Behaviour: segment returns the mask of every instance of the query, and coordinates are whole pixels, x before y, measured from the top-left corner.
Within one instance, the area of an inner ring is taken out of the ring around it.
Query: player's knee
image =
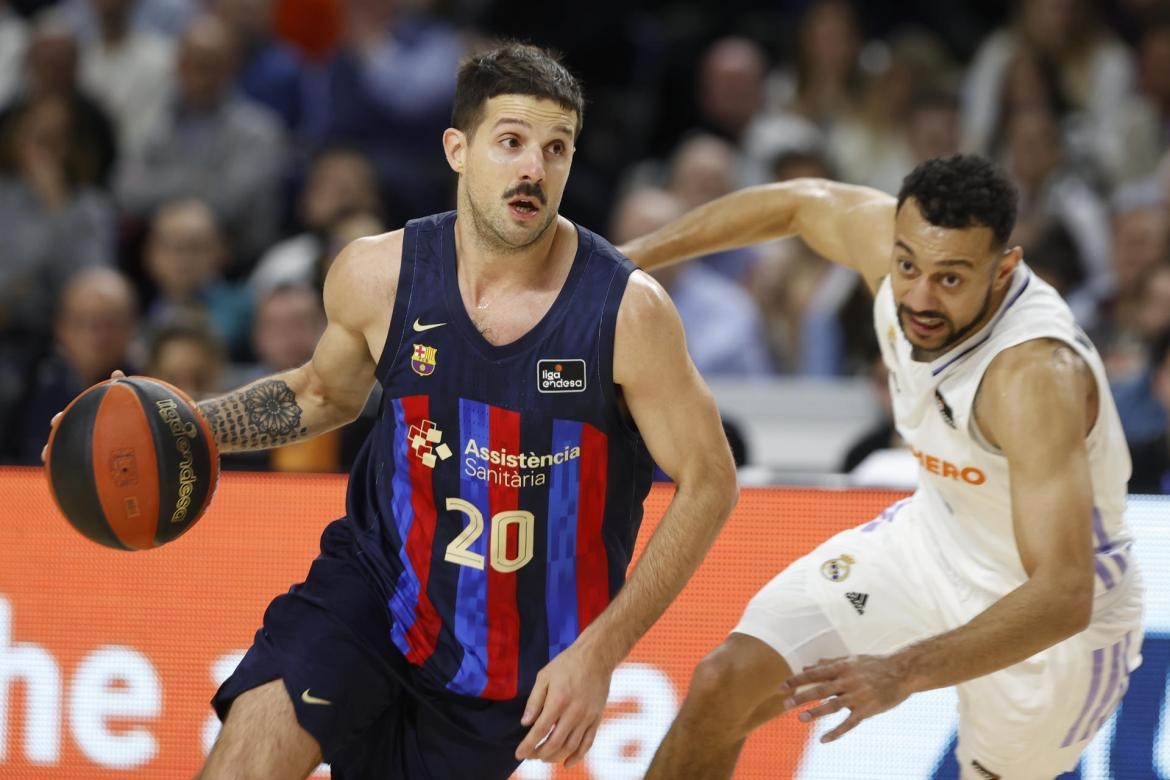
[[[227,718],[200,776],[201,780],[273,780],[277,778],[304,778],[321,762],[321,751],[317,741],[297,723],[294,709],[282,682],[278,679],[242,694],[233,702]]]
[[[709,702],[727,699],[729,694],[741,686],[750,670],[746,659],[732,647],[725,644],[718,647],[704,658],[696,667],[692,675],[689,696],[703,702]]]

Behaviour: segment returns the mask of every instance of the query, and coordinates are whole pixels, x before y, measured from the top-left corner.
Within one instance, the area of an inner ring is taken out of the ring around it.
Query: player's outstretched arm
[[[267,449],[315,436],[350,422],[358,416],[373,387],[375,363],[368,338],[385,318],[378,313],[392,310],[397,266],[387,258],[400,258],[401,238],[394,234],[384,236],[359,239],[345,248],[331,266],[324,285],[324,301],[328,324],[309,362],[301,367],[264,378],[222,396],[198,403],[198,408],[206,418],[221,452]]]
[[[1085,439],[1095,420],[1098,389],[1090,369],[1071,347],[1060,342],[1040,338],[1000,353],[986,372],[975,403],[976,422],[990,441],[1001,449],[1009,463],[1013,523],[1016,540],[1027,581],[965,625],[885,657],[862,657],[838,660],[813,667],[789,681],[788,687],[813,686],[793,698],[794,705],[827,698],[809,717],[818,717],[848,706],[852,714],[825,739],[835,739],[863,719],[894,706],[912,693],[958,684],[1011,666],[1086,628],[1091,618],[1094,589],[1092,530],[1093,499],[1088,455]]]
[[[784,182],[745,188],[702,205],[656,231],[623,245],[620,250],[643,268],[651,268],[698,256],[759,243],[791,235],[799,235],[809,246],[828,259],[858,271],[873,291],[887,271],[894,240],[895,199],[887,194],[870,188],[822,179],[804,178]]]
[[[619,313],[615,341],[614,377],[652,456],[677,485],[675,497],[620,593],[573,644],[539,673],[522,722],[533,727],[517,752],[517,757],[576,763],[589,748],[604,709],[613,670],[683,588],[709,548],[738,497],[734,464],[714,400],[687,353],[680,319],[662,288],[646,274],[635,273],[630,279]],[[552,729],[552,735],[537,749],[536,745]]]

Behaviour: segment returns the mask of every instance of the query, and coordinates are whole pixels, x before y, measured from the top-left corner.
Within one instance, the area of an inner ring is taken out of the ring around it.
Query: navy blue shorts
[[[508,778],[519,765],[513,753],[527,731],[518,723],[525,701],[489,702],[424,688],[416,672],[392,643],[389,612],[371,577],[362,568],[349,524],[343,518],[328,525],[321,538],[321,555],[313,561],[306,580],[273,600],[265,612],[263,625],[241,663],[216,693],[211,703],[220,719],[224,721],[236,696],[278,678],[282,680],[294,706],[298,723],[316,739],[335,778],[408,778],[412,780],[459,778]]]

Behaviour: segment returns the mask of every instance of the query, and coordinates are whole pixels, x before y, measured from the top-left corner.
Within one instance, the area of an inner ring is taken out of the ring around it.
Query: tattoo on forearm
[[[202,402],[197,406],[206,419],[218,443],[235,449],[250,450],[276,447],[305,436],[308,431],[302,424],[302,409],[297,402],[295,394],[284,381],[274,379],[265,381],[221,397]]]

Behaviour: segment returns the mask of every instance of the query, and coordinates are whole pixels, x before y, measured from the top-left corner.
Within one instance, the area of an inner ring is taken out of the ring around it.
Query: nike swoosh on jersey
[[[421,332],[440,327],[445,326],[447,323],[422,324],[417,317],[413,324],[413,330],[416,332]]]
[[[306,688],[301,695],[301,699],[304,703],[319,705],[331,705],[333,702],[310,695],[310,689]]]

